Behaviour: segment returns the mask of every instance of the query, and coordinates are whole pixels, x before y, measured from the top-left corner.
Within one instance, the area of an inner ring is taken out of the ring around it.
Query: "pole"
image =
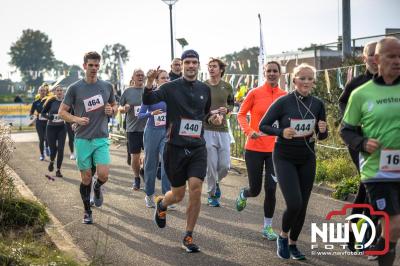
[[[173,39],[173,32],[172,15],[172,4],[169,4],[170,16],[170,29],[171,45],[171,63],[174,58],[174,54]]]
[[[351,17],[350,4],[350,0],[342,0],[342,30],[343,34],[342,45],[342,55],[343,59],[347,58],[347,57],[351,56]]]

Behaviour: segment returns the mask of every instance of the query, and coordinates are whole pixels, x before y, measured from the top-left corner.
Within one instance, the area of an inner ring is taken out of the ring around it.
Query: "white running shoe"
[[[76,158],[74,153],[73,152],[70,156],[70,160],[75,160]]]
[[[149,208],[155,208],[155,206],[154,195],[148,196],[146,194],[145,199],[146,207]]]

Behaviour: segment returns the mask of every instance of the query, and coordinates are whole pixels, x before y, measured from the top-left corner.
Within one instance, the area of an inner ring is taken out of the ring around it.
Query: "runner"
[[[159,162],[161,162],[161,186],[163,195],[170,190],[170,183],[164,169],[164,161],[162,157],[166,140],[166,127],[165,129],[167,115],[166,110],[166,105],[164,101],[151,105],[146,105],[142,104],[138,117],[141,119],[147,118],[147,123],[144,132],[144,150],[145,154],[144,163],[144,170],[145,194],[146,192],[145,203],[147,208],[154,208],[155,206],[154,198],[155,190],[155,182],[157,174]],[[159,86],[169,81],[169,77],[167,71],[163,70],[159,70],[156,78],[157,86],[153,90],[157,90]]]
[[[328,137],[325,110],[323,102],[317,98],[310,95],[315,79],[315,69],[311,66],[304,63],[296,67],[293,71],[295,91],[277,100],[269,109],[261,121],[259,127],[262,132],[269,135],[278,136],[273,155],[273,162],[278,181],[280,187],[287,206],[282,218],[282,230],[277,240],[277,254],[280,258],[287,259],[292,258],[298,260],[304,260],[305,256],[297,248],[296,243],[303,226],[307,208],[308,202],[314,182],[316,167],[316,158],[314,149],[315,141],[314,132],[319,141]],[[276,120],[279,122],[279,128],[273,126]]]
[[[380,219],[382,232],[375,245],[375,250],[383,250],[385,245],[389,244],[389,252],[378,258],[379,265],[393,265],[395,258],[395,248],[400,235],[400,167],[399,159],[400,155],[400,128],[399,124],[400,116],[400,41],[393,37],[387,37],[377,42],[375,59],[378,65],[378,74],[370,81],[360,87],[351,94],[343,119],[343,127],[341,131],[341,135],[346,144],[360,153],[362,163],[360,169],[362,182],[366,187],[368,197],[375,210],[384,211],[389,215],[390,222],[389,233],[389,239],[385,239],[385,219]],[[356,128],[361,125],[361,134]]]
[[[46,134],[47,118],[43,117],[41,114],[43,107],[44,101],[42,101],[46,95],[46,91],[44,87],[42,85],[38,90],[39,97],[32,103],[32,106],[30,111],[30,115],[31,119],[34,119],[34,115],[36,115],[35,125],[39,140],[40,160],[42,162],[45,158],[45,146],[44,144],[46,140]],[[50,154],[50,152],[47,153]]]
[[[100,67],[101,56],[96,52],[89,52],[85,54],[83,67],[85,71],[85,78],[78,81],[70,86],[62,103],[59,110],[60,117],[67,122],[76,123],[75,142],[76,162],[81,174],[82,183],[80,185],[80,192],[85,211],[82,223],[89,224],[93,223],[91,207],[90,206],[90,197],[92,177],[92,169],[93,163],[95,164],[98,177],[94,185],[94,202],[95,206],[100,207],[103,202],[103,197],[101,187],[108,179],[110,159],[108,133],[108,117],[116,113],[117,107],[111,83],[97,79],[97,74]],[[72,107],[74,111],[74,116],[68,112]]]
[[[374,59],[375,51],[376,46],[377,42],[371,42],[366,44],[363,51],[363,59],[366,66],[366,72],[351,80],[345,87],[344,90],[339,99],[339,107],[342,114],[344,114],[345,109],[351,94],[355,89],[372,79],[373,75],[377,73],[378,67]],[[369,202],[366,198],[366,190],[364,184],[360,182],[357,194],[354,200],[356,204]],[[354,150],[350,147],[347,148],[354,164],[359,172],[359,152]],[[354,252],[355,250],[355,238],[353,233],[351,231],[350,236],[350,240],[348,244],[349,249]],[[364,210],[360,208],[353,208],[350,214],[359,214],[365,212],[369,217],[369,210],[367,209]],[[349,223],[356,223],[359,219],[353,219],[355,220],[349,221]],[[361,128],[358,128],[359,131],[361,135]]]
[[[51,172],[54,170],[54,161],[57,154],[57,164],[56,177],[64,177],[61,173],[61,168],[63,160],[64,154],[64,149],[66,137],[66,128],[64,120],[61,119],[58,114],[58,111],[64,97],[64,92],[62,87],[57,85],[53,90],[56,95],[48,98],[45,103],[41,114],[48,119],[46,133],[50,148],[50,162],[48,167],[48,171]]]
[[[172,204],[180,202],[184,197],[186,189],[186,182],[188,182],[189,192],[189,203],[187,209],[187,218],[186,233],[181,246],[188,252],[199,252],[199,247],[193,241],[192,235],[200,211],[202,184],[206,174],[207,160],[207,152],[203,135],[203,123],[212,123],[219,126],[222,122],[223,117],[219,114],[209,114],[211,103],[210,88],[203,83],[197,80],[197,76],[199,67],[199,56],[197,52],[193,50],[188,50],[183,52],[181,57],[183,64],[183,78],[177,79],[162,85],[158,90],[152,92],[152,85],[154,80],[157,75],[157,70],[149,70],[148,77],[145,91],[143,95],[143,103],[148,105],[163,101],[167,103],[167,132],[168,142],[164,152],[164,158],[165,168],[168,177],[171,183],[171,191],[167,192],[165,196],[156,198],[156,208],[154,218],[157,225],[161,228],[166,227],[166,217],[167,207]]]
[[[123,93],[120,100],[120,104],[119,111],[126,114],[126,128],[128,144],[129,153],[131,156],[131,165],[133,172],[134,176],[132,188],[135,190],[139,190],[141,181],[140,176],[140,160],[141,152],[144,148],[143,143],[143,133],[146,123],[147,119],[139,119],[138,115],[139,113],[142,102],[142,98],[144,83],[144,72],[140,69],[134,70],[132,78],[133,82],[133,86],[126,89]]]
[[[208,63],[208,70],[211,78],[205,82],[211,88],[211,110],[218,112],[224,116],[222,125],[219,126],[204,124],[204,137],[206,141],[207,155],[207,173],[206,177],[208,188],[208,205],[212,207],[219,207],[221,194],[219,183],[223,178],[227,176],[230,165],[230,141],[231,141],[228,129],[228,123],[226,117],[227,114],[233,110],[234,101],[233,98],[233,90],[230,84],[222,80],[225,70],[226,64],[219,59],[215,58],[211,58]]]
[[[179,58],[174,58],[171,63],[171,71],[169,73],[169,77],[171,81],[172,81],[181,77],[182,77],[182,60]]]
[[[238,113],[238,121],[247,138],[245,149],[245,160],[248,174],[249,184],[249,188],[242,188],[236,200],[236,210],[241,211],[246,207],[247,197],[255,197],[259,195],[262,189],[263,177],[263,171],[265,171],[264,192],[265,190],[264,207],[264,226],[261,234],[270,241],[276,240],[277,234],[273,231],[272,224],[276,201],[276,182],[274,179],[274,172],[272,160],[272,153],[276,137],[272,136],[267,136],[258,130],[258,126],[262,117],[274,101],[280,97],[286,95],[285,91],[281,90],[278,86],[281,71],[279,63],[272,61],[264,65],[264,75],[266,82],[261,86],[250,91],[244,100]],[[250,111],[250,124],[247,120],[247,115]]]

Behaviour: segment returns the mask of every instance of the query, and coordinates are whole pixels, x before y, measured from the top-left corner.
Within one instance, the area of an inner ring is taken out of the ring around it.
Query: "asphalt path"
[[[341,209],[344,203],[319,194],[312,193],[303,230],[299,238],[298,247],[307,255],[307,260],[302,262],[279,259],[276,254],[276,243],[264,239],[261,234],[263,219],[263,192],[257,197],[248,200],[246,209],[239,213],[235,208],[235,199],[240,188],[246,185],[247,181],[246,173],[238,174],[232,171],[221,183],[222,199],[220,208],[213,208],[206,205],[206,184],[203,188],[201,211],[193,238],[203,251],[196,254],[188,254],[180,248],[185,226],[186,199],[177,206],[176,210],[168,211],[166,228],[160,230],[152,220],[154,209],[146,209],[144,199],[145,195],[143,191],[133,192],[131,188],[132,178],[132,171],[126,163],[126,146],[110,145],[112,161],[109,180],[104,186],[104,205],[100,208],[93,208],[94,225],[82,225],[83,209],[79,191],[80,178],[74,161],[69,159],[69,148],[66,144],[62,172],[64,177],[51,181],[45,177],[49,160],[39,161],[38,143],[35,133],[12,134],[15,141],[15,149],[10,165],[34,193],[52,212],[61,222],[76,244],[98,264],[117,265],[290,265],[294,264],[327,265],[376,265],[368,261],[365,256],[333,255],[312,255],[310,249],[311,222],[322,223],[328,211]],[[277,201],[273,225],[276,231],[279,231],[283,211],[286,205],[278,188],[277,193]],[[156,181],[156,194],[160,193],[160,182]],[[341,251],[340,247],[334,251]]]

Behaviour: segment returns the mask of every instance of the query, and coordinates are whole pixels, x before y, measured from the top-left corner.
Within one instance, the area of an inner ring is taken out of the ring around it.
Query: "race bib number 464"
[[[103,105],[104,107],[104,102],[102,96],[99,94],[84,100],[83,103],[84,101],[85,110],[86,112],[90,112],[102,107]]]
[[[181,119],[179,134],[179,135],[191,137],[196,138],[200,138],[202,127],[202,122],[201,120]]]
[[[294,137],[303,137],[307,136],[312,135],[314,130],[315,124],[315,119],[291,119],[290,123],[290,127],[294,129],[295,129],[296,132]]]
[[[396,172],[400,172],[400,150],[395,150],[383,149],[385,150],[381,150],[380,161],[380,165],[379,167],[381,171]]]

